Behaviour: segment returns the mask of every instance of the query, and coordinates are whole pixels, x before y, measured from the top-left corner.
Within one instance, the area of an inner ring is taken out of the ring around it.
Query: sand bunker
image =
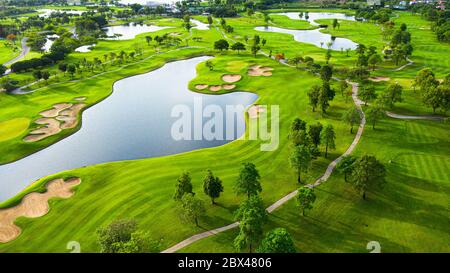
[[[242,78],[242,76],[238,74],[225,74],[227,75],[223,75],[222,78],[223,81],[229,83],[234,83],[240,81]]]
[[[273,68],[269,67],[264,67],[260,65],[254,65],[249,68],[248,73],[249,76],[271,76]]]
[[[259,117],[259,113],[265,112],[266,108],[260,105],[252,105],[247,111],[249,115],[249,118],[257,118]]]
[[[72,104],[70,103],[58,103],[60,104],[55,104],[52,109],[46,110],[39,113],[41,116],[49,118],[58,116],[61,111],[68,108],[72,106]]]
[[[87,97],[83,96],[81,97],[77,97],[73,99],[77,101],[82,101],[86,100]]]
[[[78,114],[86,105],[83,103],[74,104],[66,103],[62,103],[58,104],[55,104],[52,109],[47,110],[40,113],[43,117],[36,120],[35,123],[45,126],[43,126],[31,131],[23,140],[26,142],[35,142],[41,140],[50,136],[58,134],[62,129],[68,129],[76,127],[78,120]]]
[[[224,90],[230,90],[235,88],[237,86],[233,84],[223,84],[222,87]]]
[[[204,84],[199,84],[195,85],[195,88],[199,90],[207,89],[206,88],[210,85]]]
[[[222,87],[221,85],[213,85],[209,87],[209,90],[215,92],[219,91],[223,88]]]
[[[24,196],[20,204],[14,207],[5,209],[0,209],[0,242],[5,243],[14,240],[20,235],[21,231],[19,227],[14,224],[16,219],[22,216],[32,218],[40,217],[48,213],[49,209],[48,200],[55,197],[64,198],[68,198],[73,195],[72,188],[81,183],[80,178],[72,178],[65,181],[62,179],[56,179],[51,181],[46,185],[47,191],[43,193],[33,192]]]
[[[374,82],[389,81],[390,81],[390,78],[388,77],[372,77],[368,79]]]

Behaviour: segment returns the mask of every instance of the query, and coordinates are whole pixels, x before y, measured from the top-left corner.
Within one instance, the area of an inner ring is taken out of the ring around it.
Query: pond
[[[314,21],[321,19],[331,19],[346,20],[355,21],[355,17],[353,16],[347,15],[343,13],[338,13],[316,12],[309,12],[308,14],[309,18],[307,20],[305,17],[305,13],[304,13],[302,18],[299,17],[299,12],[287,12],[283,13],[275,13],[273,14],[280,15],[284,15],[294,20],[303,20],[307,21],[312,25],[318,26],[320,24]]]
[[[55,34],[51,34],[53,35],[47,35],[46,37],[46,41],[44,45],[41,49],[45,52],[49,52],[55,40],[61,37]]]
[[[113,86],[114,91],[109,97],[85,111],[82,116],[82,126],[80,130],[72,135],[40,151],[15,162],[0,166],[0,202],[12,197],[34,181],[42,177],[62,171],[105,162],[154,157],[179,153],[198,149],[222,145],[232,140],[173,140],[171,132],[172,126],[179,118],[172,117],[171,112],[176,105],[185,105],[192,109],[194,104],[194,99],[203,99],[203,108],[208,105],[216,105],[223,109],[228,105],[232,106],[239,105],[246,107],[250,105],[258,98],[256,94],[245,92],[237,92],[220,95],[211,95],[195,93],[188,90],[188,82],[196,76],[196,65],[211,57],[198,57],[191,59],[169,63],[158,69],[148,73],[127,78],[117,81]],[[234,139],[240,137],[245,131],[245,125],[241,126],[236,125]],[[245,117],[243,111],[235,116],[236,124],[245,124]],[[192,122],[191,130],[197,129],[209,119],[204,119],[200,123]]]
[[[121,25],[105,27],[104,30],[105,30],[108,37],[107,39],[121,40],[125,40],[134,39],[136,35],[149,32],[154,32],[165,29],[171,27],[161,26],[150,25],[142,24],[143,25],[137,24],[131,24],[127,25]]]
[[[195,25],[193,28],[193,29],[204,30],[209,30],[209,25],[204,23],[200,21],[195,19],[191,19],[190,21]]]
[[[355,50],[358,44],[348,39],[344,38],[337,37],[333,40],[331,35],[324,33],[320,32],[320,29],[308,30],[296,30],[280,28],[276,27],[269,26],[267,27],[256,27],[255,30],[260,31],[281,33],[293,35],[295,41],[312,44],[318,47],[326,49],[328,43],[331,43],[330,49],[335,50],[344,50],[348,49]]]
[[[76,52],[83,53],[90,52],[92,47],[96,46],[94,45],[96,44],[89,44],[91,45],[87,45],[81,46],[79,47],[74,50]]]
[[[40,14],[37,15],[40,17],[48,18],[52,13],[63,13],[75,15],[80,15],[85,12],[88,12],[85,10],[77,10],[63,9],[59,10],[53,9],[40,9],[36,11]]]

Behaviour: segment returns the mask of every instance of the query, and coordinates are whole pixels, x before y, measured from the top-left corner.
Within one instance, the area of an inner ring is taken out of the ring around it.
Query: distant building
[[[381,0],[367,0],[367,5],[370,6],[381,6]]]

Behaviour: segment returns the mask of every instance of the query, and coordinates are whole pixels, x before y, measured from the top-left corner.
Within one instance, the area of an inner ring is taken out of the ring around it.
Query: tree
[[[348,178],[351,174],[353,171],[353,164],[356,160],[356,158],[354,156],[348,155],[343,157],[342,158],[338,163],[337,162],[336,169],[339,173],[344,174],[344,179],[347,183],[348,182]]]
[[[308,93],[309,100],[309,104],[312,106],[312,111],[315,112],[315,110],[319,102],[319,98],[321,90],[320,86],[316,85],[314,85]]]
[[[241,50],[245,50],[246,49],[244,44],[240,42],[238,42],[234,43],[231,47],[231,48],[233,51],[237,51],[238,53],[239,54]]]
[[[189,172],[183,172],[179,178],[177,180],[176,189],[174,197],[175,200],[181,200],[184,195],[188,193],[194,194],[193,193],[193,187],[191,181],[191,177]]]
[[[263,235],[263,229],[262,227],[266,220],[261,215],[258,209],[253,209],[251,208],[246,210],[243,214],[239,224],[239,232],[238,236],[234,239],[234,245],[237,250],[241,250],[248,245],[249,253],[252,253],[253,247],[255,245],[260,241]]]
[[[260,175],[256,167],[253,163],[243,163],[237,180],[235,186],[235,191],[238,195],[242,194],[246,194],[249,199],[251,195],[255,195],[262,191],[262,188],[260,182]]]
[[[330,97],[326,89],[327,86],[329,87],[329,85],[324,85],[320,89],[318,100],[318,103],[321,109],[322,113],[326,113],[327,108],[328,110]]]
[[[199,218],[205,215],[206,214],[206,210],[203,201],[195,197],[193,193],[187,193],[189,194],[184,194],[181,199],[181,203],[182,215],[183,218],[190,222],[194,222],[197,227],[199,226],[198,222]]]
[[[44,79],[47,83],[48,78],[49,80],[50,75],[49,71],[45,70],[43,70],[41,74],[42,74],[42,79]]]
[[[229,46],[229,44],[226,40],[222,39],[219,40],[214,43],[214,49],[222,51],[224,50],[228,50]]]
[[[38,81],[42,79],[42,71],[40,70],[36,70],[34,71],[33,72],[33,77]]]
[[[298,66],[303,60],[304,59],[300,56],[296,56],[290,59],[289,60],[288,62],[293,65],[295,65],[296,68],[298,68]]]
[[[313,208],[313,206],[312,206],[316,199],[316,196],[314,192],[313,188],[302,186],[298,191],[297,200],[297,204],[300,208],[302,211],[302,215],[305,216],[305,211]]]
[[[353,170],[351,174],[351,178],[349,181],[355,189],[361,193],[364,200],[366,199],[366,191],[367,191],[373,188],[382,186],[385,182],[386,171],[384,165],[380,162],[373,156],[368,155],[364,155],[353,163]]]
[[[329,82],[331,80],[333,72],[332,69],[333,68],[329,65],[324,65],[321,67],[320,74],[322,81],[327,82]]]
[[[436,109],[441,108],[445,111],[449,108],[450,100],[450,87],[445,85],[446,84],[441,84],[437,87],[429,87],[422,95],[422,100],[425,105],[431,107],[434,114],[436,111]]]
[[[384,117],[384,112],[382,108],[379,105],[375,105],[370,107],[369,108],[366,112],[366,119],[368,123],[372,124],[372,128],[375,129],[375,126],[378,121],[382,118]]]
[[[120,241],[113,244],[116,253],[159,253],[161,246],[160,242],[151,239],[149,234],[139,231],[135,231],[131,236],[130,240],[125,242]]]
[[[348,123],[350,126],[350,132],[352,135],[353,131],[353,127],[354,125],[359,123],[360,121],[360,113],[357,107],[355,106],[351,108],[344,113],[342,118],[344,122]]]
[[[62,62],[58,64],[58,67],[59,71],[63,72],[65,75],[65,73],[67,70],[67,64]]]
[[[338,25],[339,24],[337,19],[333,19],[332,25],[333,27],[334,30]]]
[[[297,182],[301,184],[301,173],[303,172],[307,172],[310,167],[310,166],[312,159],[311,153],[309,148],[305,145],[299,145],[294,147],[292,151],[289,159],[291,167],[295,169],[297,172]]]
[[[388,85],[382,94],[382,101],[386,107],[391,108],[393,107],[396,102],[401,102],[402,100],[402,90],[403,90],[402,86],[397,83],[392,84]]]
[[[209,68],[209,69],[211,72],[214,68],[214,64],[210,61],[209,60],[205,62],[205,66]]]
[[[254,214],[261,219],[262,222],[266,222],[268,219],[268,213],[265,208],[262,199],[257,195],[252,195],[251,197],[243,201],[239,206],[239,208],[235,211],[234,215],[234,219],[237,221],[241,221],[244,217],[246,212],[250,210],[254,210]]]
[[[256,58],[256,55],[259,50],[260,50],[260,46],[256,44],[254,44],[253,46],[252,44],[251,51],[255,58]]]
[[[130,219],[119,219],[115,220],[107,226],[97,230],[98,241],[101,247],[101,253],[117,253],[117,243],[124,243],[130,241],[132,233],[134,233],[137,229],[137,221]]]
[[[372,70],[375,70],[376,65],[382,62],[382,59],[380,55],[378,54],[374,54],[370,56],[368,60],[368,65],[369,63],[372,67]]]
[[[318,122],[315,124],[309,125],[309,128],[308,132],[309,138],[316,148],[320,143],[321,141],[321,134],[323,127],[321,123],[319,122]]]
[[[152,37],[150,36],[145,36],[146,41],[149,46],[150,44],[151,40],[152,42]]]
[[[5,73],[7,69],[4,65],[0,65],[0,76],[4,74]]]
[[[220,197],[220,193],[223,192],[223,187],[222,182],[219,178],[214,176],[211,170],[208,170],[206,175],[203,181],[203,187],[204,193],[210,197],[211,199],[212,204],[215,204],[215,198],[219,198]]]
[[[67,67],[67,71],[71,76],[72,80],[77,69],[76,68],[75,64],[68,64]]]
[[[287,230],[283,228],[277,228],[268,232],[265,236],[257,250],[258,253],[295,253],[297,252],[295,247],[291,236]]]
[[[323,145],[325,145],[325,158],[327,157],[328,149],[335,149],[335,134],[333,126],[330,124],[323,129],[320,135],[321,140]]]
[[[344,92],[349,88],[349,85],[346,80],[340,80],[339,83],[339,89],[341,93],[342,96],[344,96]]]
[[[375,99],[376,98],[375,87],[372,85],[368,85],[370,86],[364,86],[359,92],[359,96],[364,102],[366,106],[367,104],[367,103]]]
[[[439,85],[439,81],[435,78],[435,76],[433,72],[430,68],[425,68],[421,70],[420,70],[417,75],[414,81],[414,84],[419,87],[422,92],[424,92],[429,89],[433,87],[437,87]]]

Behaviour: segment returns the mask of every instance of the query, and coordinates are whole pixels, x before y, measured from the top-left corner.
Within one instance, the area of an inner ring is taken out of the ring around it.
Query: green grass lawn
[[[164,157],[102,164],[64,172],[40,180],[0,206],[7,207],[17,204],[25,194],[31,191],[43,191],[45,182],[56,177],[80,176],[82,180],[74,196],[66,200],[50,200],[51,211],[46,215],[37,219],[19,218],[16,223],[24,230],[19,238],[7,244],[0,244],[0,252],[65,252],[67,241],[80,241],[83,253],[99,251],[95,230],[119,217],[133,217],[139,222],[140,228],[150,232],[155,239],[162,239],[162,247],[168,247],[196,233],[233,222],[233,214],[243,197],[236,197],[232,190],[241,162],[254,162],[262,175],[263,199],[266,206],[297,188],[294,171],[289,167],[288,127],[295,117],[334,125],[337,136],[337,149],[326,159],[320,157],[305,178],[310,182],[322,174],[331,160],[344,152],[355,136],[348,134],[348,127],[340,121],[342,113],[352,105],[338,94],[326,115],[311,111],[306,93],[312,85],[320,83],[319,78],[308,72],[287,67],[261,55],[255,58],[247,53],[220,53],[210,50],[213,42],[224,37],[214,26],[209,30],[192,30],[192,35],[182,28],[180,19],[168,19],[148,20],[155,24],[175,27],[150,34],[179,33],[181,38],[189,38],[189,45],[196,47],[160,54],[148,59],[131,61],[125,66],[108,66],[108,74],[92,77],[102,71],[86,72],[70,83],[68,76],[50,81],[50,86],[38,85],[31,88],[40,88],[34,93],[18,96],[0,93],[0,126],[19,120],[35,120],[40,112],[59,102],[71,102],[75,97],[86,96],[88,105],[92,106],[109,96],[113,82],[123,78],[156,69],[169,61],[207,54],[214,54],[214,70],[210,71],[202,62],[197,68],[198,75],[188,86],[194,91],[196,83],[220,84],[222,74],[239,73],[244,78],[236,84],[236,89],[259,94],[258,104],[280,105],[280,148],[273,152],[260,152],[260,141],[235,141],[223,146]],[[382,191],[369,194],[369,201],[364,201],[336,174],[317,189],[318,199],[314,209],[305,218],[301,217],[294,201],[290,201],[271,216],[266,228],[286,227],[294,237],[296,245],[301,252],[366,252],[367,241],[376,240],[382,244],[382,251],[444,251],[450,236],[445,228],[448,224],[449,178],[445,171],[449,164],[449,149],[448,124],[423,121],[405,121],[386,119],[374,130],[367,128],[356,152],[374,154],[386,164],[388,171],[388,183]],[[435,41],[432,31],[422,32],[421,25],[429,23],[416,16],[401,13],[398,19],[407,22],[412,33],[415,50],[412,57],[416,64],[395,73],[391,64],[384,64],[374,75],[386,75],[406,86],[421,67],[430,63],[440,77],[449,72],[450,66],[438,63],[438,56],[446,57],[448,46]],[[312,45],[296,42],[291,35],[255,31],[253,27],[266,25],[260,15],[250,17],[228,18],[226,22],[235,29],[228,37],[245,43],[244,36],[253,37],[256,33],[267,40],[267,45],[262,48],[263,52],[283,53],[289,58],[299,55],[312,57],[323,64],[326,50]],[[207,216],[200,221],[201,229],[180,221],[173,196],[176,179],[183,170],[191,171],[193,177],[194,191],[207,202]],[[76,131],[79,127],[35,143],[25,143],[21,140],[28,131],[17,125],[17,129],[7,126],[9,137],[0,141],[0,163],[12,161],[48,146]],[[108,52],[130,51],[136,46],[144,46],[144,58],[156,53],[153,44],[148,47],[143,34],[129,41],[100,41],[90,53],[71,53],[68,58],[69,62],[103,57]],[[381,33],[378,27],[369,23],[342,21],[336,35],[369,45],[374,44],[381,45]],[[233,251],[232,242],[236,234],[235,230],[202,240],[181,251],[211,252]],[[212,206],[202,191],[201,179],[208,167],[224,181],[225,193],[217,200],[220,205]],[[405,101],[397,105],[395,109],[403,113],[420,114],[428,112],[411,90],[404,90]],[[275,69],[272,77],[248,77],[245,69],[252,64],[268,65]],[[332,52],[331,64],[342,67],[354,65],[355,53]],[[307,22],[275,16],[274,23],[293,28],[309,27]],[[10,75],[25,80],[32,76],[28,73]],[[376,90],[381,90],[387,83],[379,83]],[[433,45],[434,50],[427,51],[427,43]],[[202,37],[201,41],[194,41],[191,37]],[[205,17],[195,17],[205,23]]]
[[[273,213],[265,227],[266,231],[279,227],[286,227],[295,240],[296,249],[300,252],[370,252],[366,248],[368,241],[378,241],[381,245],[381,252],[447,252],[450,235],[448,231],[450,213],[448,209],[450,192],[449,177],[450,160],[448,156],[450,149],[448,138],[448,125],[436,122],[424,121],[404,121],[388,119],[380,124],[376,130],[366,128],[363,139],[357,148],[356,154],[374,154],[387,166],[387,183],[383,189],[370,193],[366,202],[344,181],[343,176],[335,174],[325,183],[316,188],[317,199],[313,209],[303,218],[295,200],[291,200]],[[234,252],[232,243],[237,234],[237,228],[196,242],[179,252]]]
[[[7,62],[15,57],[20,54],[20,49],[18,49],[14,50],[14,49],[10,44],[9,42],[4,40],[0,40],[0,64]]]
[[[242,198],[235,196],[232,187],[242,162],[251,161],[256,164],[262,175],[263,197],[267,205],[296,188],[294,174],[287,162],[289,150],[286,137],[291,120],[297,116],[309,121],[317,120],[335,125],[338,149],[332,152],[328,159],[321,158],[316,161],[307,179],[311,181],[323,171],[331,159],[341,154],[351,141],[353,136],[347,134],[348,128],[339,121],[339,117],[350,104],[346,104],[338,97],[325,117],[318,113],[312,113],[310,107],[306,105],[306,92],[318,79],[308,73],[283,66],[265,57],[238,56],[234,54],[217,57],[214,75],[229,73],[226,69],[228,62],[240,61],[253,62],[274,67],[274,75],[270,77],[247,79],[240,86],[240,90],[255,92],[260,96],[258,104],[280,104],[280,148],[273,152],[260,152],[260,141],[235,141],[224,146],[165,157],[133,161],[97,165],[63,173],[65,175],[78,176],[83,179],[74,196],[66,200],[51,200],[51,213],[40,218],[34,219],[21,218],[17,222],[23,229],[23,233],[17,240],[0,246],[0,251],[32,251],[47,252],[64,251],[67,241],[78,240],[85,251],[99,251],[94,230],[118,217],[135,217],[142,228],[150,231],[156,239],[163,239],[163,246],[167,247],[192,234],[202,230],[181,222],[177,215],[176,204],[172,199],[176,179],[183,170],[189,170],[193,177],[194,189],[202,199],[208,200],[201,190],[201,180],[207,168],[211,168],[224,182],[225,194],[218,200],[219,206],[208,205],[208,216],[201,221],[201,226],[207,229],[221,226],[231,221],[233,212]],[[69,93],[73,96],[87,95],[90,100],[97,90],[91,81],[76,84],[78,90],[86,90],[82,87],[91,85],[92,93],[84,94],[66,86],[51,94]],[[199,77],[192,82],[210,80],[210,74],[204,64],[198,66]],[[26,190],[43,190],[43,184],[49,177]],[[7,206],[16,204],[22,194],[2,205]],[[97,79],[97,88],[103,87],[107,82]],[[287,80],[297,77],[298,81]],[[30,244],[31,237],[34,243]]]

